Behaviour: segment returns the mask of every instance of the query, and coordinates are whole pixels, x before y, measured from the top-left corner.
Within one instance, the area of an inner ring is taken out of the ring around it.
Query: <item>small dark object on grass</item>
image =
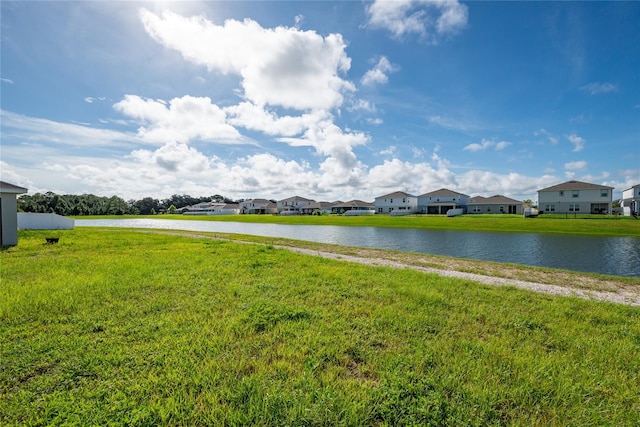
[[[47,244],[53,244],[58,243],[59,239],[59,237],[47,237],[46,240]]]

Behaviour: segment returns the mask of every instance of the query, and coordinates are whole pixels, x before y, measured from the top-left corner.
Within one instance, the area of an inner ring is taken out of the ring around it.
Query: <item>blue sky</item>
[[[1,178],[35,192],[86,193],[130,199],[187,194],[198,196],[221,194],[233,198],[282,198],[298,195],[319,200],[367,200],[400,189],[417,195],[445,187],[472,196],[501,194],[518,199],[536,199],[536,190],[572,179],[613,186],[615,197],[640,180],[640,2],[431,2],[411,1],[273,2],[21,2],[1,1]]]

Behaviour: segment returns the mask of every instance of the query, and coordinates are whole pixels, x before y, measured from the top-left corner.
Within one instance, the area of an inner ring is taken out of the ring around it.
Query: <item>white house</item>
[[[241,214],[275,214],[278,212],[277,208],[276,203],[270,201],[265,199],[250,199],[239,203],[240,211]]]
[[[280,200],[276,202],[278,213],[284,215],[291,215],[300,214],[303,208],[315,202],[314,200],[308,199],[298,196],[294,196],[286,199]]]
[[[595,214],[603,214],[610,213],[612,209],[612,197],[613,187],[606,186],[572,180],[539,190],[538,191],[538,204],[540,212],[549,213],[572,213]]]
[[[470,200],[470,196],[443,188],[435,191],[423,194],[418,197],[418,210],[420,213],[431,214],[446,214],[449,209],[461,209],[465,210]]]
[[[17,198],[16,200],[17,195],[27,193],[28,189],[5,182],[0,181],[0,242],[2,246],[14,246],[18,244],[18,239]]]
[[[471,198],[467,206],[467,213],[474,214],[523,214],[523,202],[501,195],[496,195],[489,197],[478,196]]]
[[[640,184],[637,184],[623,191],[622,194],[621,206],[623,209],[623,215],[627,216],[638,215],[640,212]]]
[[[217,208],[218,210],[226,204],[222,202],[216,202],[210,201],[212,202],[204,202],[182,208],[184,215],[209,215],[214,214]]]
[[[399,191],[380,196],[375,198],[374,203],[375,209],[377,213],[386,213],[398,215],[416,213],[418,210],[418,198],[415,196],[405,192]]]

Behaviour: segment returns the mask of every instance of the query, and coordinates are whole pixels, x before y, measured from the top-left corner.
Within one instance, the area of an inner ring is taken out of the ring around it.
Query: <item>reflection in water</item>
[[[174,229],[197,231],[250,234],[271,237],[281,237],[344,245],[408,251],[457,257],[564,269],[615,275],[640,277],[640,238],[535,234],[531,233],[507,233],[366,227],[264,224],[206,221],[190,221],[151,219],[125,219],[121,220],[76,220],[76,226],[97,226]]]

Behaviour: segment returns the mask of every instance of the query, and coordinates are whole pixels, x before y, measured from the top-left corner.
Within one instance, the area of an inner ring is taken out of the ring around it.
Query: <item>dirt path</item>
[[[414,262],[406,262],[380,257],[378,252],[365,250],[360,250],[359,253],[368,256],[360,256],[292,246],[272,244],[273,247],[307,255],[318,256],[331,259],[368,265],[407,269],[436,274],[441,276],[457,278],[494,286],[510,286],[535,292],[555,295],[568,296],[640,307],[640,287],[634,286],[625,286],[615,283],[603,283],[598,279],[583,277],[583,281],[597,284],[600,289],[585,289],[590,283],[585,283],[585,287],[565,286],[518,279],[510,277],[500,277],[487,274],[480,274],[456,270],[466,263],[478,265],[476,261],[454,260],[444,263],[446,268],[440,268],[418,265]],[[226,240],[248,244],[266,244],[218,236],[184,232],[156,231],[140,231],[200,238]],[[554,274],[556,281],[563,278],[561,272]],[[607,288],[613,291],[600,290]],[[531,274],[534,278],[536,274]]]

